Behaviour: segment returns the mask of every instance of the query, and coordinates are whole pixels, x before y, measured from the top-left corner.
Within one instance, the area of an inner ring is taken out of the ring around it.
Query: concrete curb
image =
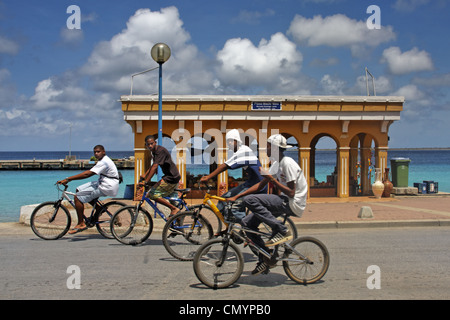
[[[318,222],[299,222],[295,224],[299,229],[334,229],[361,228],[374,228],[397,227],[431,227],[446,226],[450,226],[450,220],[430,220],[425,219],[423,220],[389,220],[367,221],[340,221]]]
[[[300,230],[319,230],[342,229],[371,228],[390,228],[395,227],[399,228],[406,227],[450,227],[450,219],[441,220],[425,219],[423,220],[396,220],[348,221],[335,221],[313,222],[296,222],[295,225]],[[29,224],[26,224],[18,222],[7,222],[3,223],[0,223],[0,235],[23,234],[33,234]],[[154,224],[153,233],[161,233],[165,223],[162,219],[153,219]],[[82,233],[90,233],[94,234],[97,233],[96,228],[91,228]]]

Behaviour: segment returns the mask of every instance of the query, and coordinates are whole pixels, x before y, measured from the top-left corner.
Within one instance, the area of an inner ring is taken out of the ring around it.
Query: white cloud
[[[15,42],[5,37],[0,35],[0,54],[7,54],[14,55],[18,53],[19,49],[19,45]]]
[[[61,90],[56,90],[51,79],[46,79],[41,81],[40,81],[35,89],[35,93],[30,99],[34,104],[36,108],[40,110],[47,109],[55,107],[59,107],[59,103],[55,99],[64,92]]]
[[[346,82],[342,80],[331,76],[327,74],[322,77],[322,78],[320,82],[325,94],[330,95],[344,95],[345,85],[346,87]]]
[[[66,27],[62,27],[60,33],[60,37],[63,44],[70,45],[77,45],[81,43],[83,41],[84,37],[83,30],[81,29],[69,29]]]
[[[416,48],[413,48],[412,50],[402,53],[399,47],[391,47],[384,50],[382,56],[382,62],[386,62],[388,64],[389,70],[392,74],[398,75],[421,71],[430,71],[434,69],[433,63],[431,58],[429,54],[425,51],[420,51]]]
[[[404,96],[406,101],[413,101],[420,104],[425,105],[429,103],[429,101],[426,96],[424,92],[423,92],[415,85],[407,85],[398,89],[394,94],[396,96]]]
[[[248,39],[236,38],[228,40],[225,44],[222,50],[217,53],[217,59],[220,64],[217,71],[217,75],[222,84],[226,85],[235,85],[247,88],[251,86],[275,86],[281,82],[285,84],[290,83],[300,70],[303,59],[302,54],[296,50],[295,44],[287,39],[282,33],[277,33],[272,36],[270,40],[262,39],[257,47]]]
[[[429,118],[433,113],[431,108],[436,104],[431,97],[420,89],[418,86],[411,84],[402,87],[393,93],[393,95],[398,96],[404,96],[405,100],[404,107],[401,116],[409,120],[416,121],[419,119],[423,120]]]
[[[295,16],[287,33],[293,37],[298,43],[305,43],[310,46],[350,47],[355,53],[360,51],[361,47],[374,47],[386,42],[394,40],[396,36],[391,26],[384,26],[379,30],[371,30],[367,28],[366,21],[359,21],[349,18],[342,14],[338,14],[331,16],[323,17],[319,15],[311,19],[298,15]]]
[[[166,93],[195,93],[204,92],[212,89],[213,76],[206,69],[204,59],[195,46],[189,43],[190,35],[183,27],[183,22],[176,7],[168,7],[155,12],[148,9],[140,9],[128,20],[127,27],[108,41],[104,41],[98,44],[90,56],[87,63],[82,67],[81,72],[91,77],[94,81],[94,86],[97,90],[110,92],[114,89],[117,94],[128,94],[130,87],[131,75],[158,65],[151,58],[150,51],[154,44],[163,41],[171,48],[172,54],[168,62],[164,63],[164,87]],[[157,71],[135,79],[134,94],[147,94],[157,92]]]
[[[383,76],[379,76],[374,78],[375,91],[377,95],[381,95],[390,94],[393,88],[391,81],[388,77]],[[361,95],[367,95],[367,82],[365,76],[359,76],[356,81],[356,90],[354,94]],[[372,96],[373,92],[373,88],[372,79],[370,78],[368,80],[369,88],[369,92]]]

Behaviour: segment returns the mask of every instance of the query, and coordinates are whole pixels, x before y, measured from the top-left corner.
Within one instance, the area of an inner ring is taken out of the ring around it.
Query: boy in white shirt
[[[306,207],[307,189],[307,183],[303,173],[297,162],[291,158],[284,156],[284,151],[292,146],[288,146],[285,138],[279,134],[268,137],[267,146],[267,154],[273,161],[268,173],[260,172],[264,178],[261,182],[253,187],[229,200],[233,201],[240,197],[244,197],[244,205],[252,212],[242,220],[242,225],[254,230],[257,230],[260,223],[263,222],[270,226],[273,232],[272,236],[268,242],[264,243],[260,236],[248,233],[248,236],[259,246],[267,251],[270,250],[266,247],[274,246],[292,239],[292,235],[286,226],[280,221],[275,218],[283,213],[300,217]],[[253,194],[265,186],[270,181],[279,190],[280,194]],[[261,255],[260,260],[252,274],[258,274],[268,271],[270,265],[265,262]]]
[[[88,178],[96,174],[99,175],[99,180],[86,183],[78,187],[74,198],[78,221],[77,225],[69,231],[69,234],[74,234],[86,230],[87,227],[84,221],[84,203],[88,203],[100,197],[109,196],[113,197],[117,195],[119,187],[119,173],[114,163],[106,154],[104,147],[101,145],[94,146],[94,156],[99,160],[94,167],[79,174],[57,181],[57,184],[64,184],[64,185],[73,180],[79,180]]]

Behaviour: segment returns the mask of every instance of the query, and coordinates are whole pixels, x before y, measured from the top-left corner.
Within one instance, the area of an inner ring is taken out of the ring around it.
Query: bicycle
[[[225,215],[221,213],[212,200],[225,201],[227,198],[211,195],[211,186],[207,185],[204,198],[201,204],[190,206],[188,210],[179,213],[169,218],[164,227],[162,235],[163,244],[167,251],[174,257],[182,261],[189,261],[193,260],[194,255],[200,245],[205,242],[215,237],[223,235],[229,227],[229,223],[234,220],[234,216],[231,212],[230,205],[226,205]],[[287,225],[295,239],[298,234],[294,222],[286,216],[282,222]],[[218,221],[216,227],[218,232],[212,235],[210,230],[212,227],[208,225],[212,222]],[[263,222],[259,228],[271,233],[271,228]],[[222,224],[226,226],[222,232]],[[211,215],[215,215],[216,219],[211,218]]]
[[[63,203],[64,199],[75,209],[75,204],[73,199],[74,193],[67,191],[69,185],[64,185],[64,189],[56,185],[58,192],[63,192],[57,201],[50,201],[39,204],[33,211],[30,218],[30,224],[33,231],[37,236],[45,240],[55,240],[61,238],[69,231],[71,224],[71,216],[69,211]],[[113,214],[118,208],[125,207],[125,203],[118,201],[112,201],[105,203],[96,198],[89,217],[84,216],[85,223],[88,228],[95,226],[100,234],[106,238],[111,239],[114,238],[110,232],[110,221]]]
[[[116,212],[111,220],[111,232],[114,238],[123,244],[130,245],[137,245],[146,241],[150,236],[153,230],[153,220],[150,213],[142,206],[146,203],[148,203],[154,212],[154,217],[156,218],[158,214],[166,223],[170,217],[167,217],[157,206],[155,202],[148,198],[146,196],[149,186],[146,186],[146,189],[139,203],[135,206],[129,206],[122,208]],[[190,187],[185,189],[175,189],[175,191],[182,194],[178,197],[163,197],[172,202],[173,205],[183,210],[190,210],[190,206],[188,206],[185,200],[186,195],[191,191]]]
[[[193,261],[193,266],[195,274],[200,281],[207,286],[214,289],[229,287],[237,281],[243,272],[244,264],[244,259],[241,251],[236,243],[245,243],[252,248],[263,255],[265,261],[271,269],[276,266],[279,261],[281,261],[285,272],[290,279],[297,283],[304,284],[311,284],[320,280],[326,273],[329,267],[330,259],[328,251],[325,245],[317,239],[312,237],[300,237],[295,239],[290,242],[285,242],[275,246],[273,252],[268,252],[258,246],[248,237],[247,233],[252,233],[260,235],[263,239],[271,237],[271,233],[255,231],[245,227],[238,226],[233,222],[229,224],[226,234],[225,233],[222,239],[212,239],[200,246],[195,255]]]

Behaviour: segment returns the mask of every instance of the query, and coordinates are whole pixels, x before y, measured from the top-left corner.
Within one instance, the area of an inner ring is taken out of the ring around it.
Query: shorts
[[[178,185],[178,183],[172,184],[167,183],[163,180],[159,182],[153,187],[148,191],[147,196],[150,199],[154,200],[162,197],[166,197],[171,196],[174,192]]]
[[[106,196],[100,191],[98,187],[99,187],[98,181],[93,181],[84,184],[78,187],[76,191],[76,195],[80,202],[84,203],[88,203],[97,198]]]

